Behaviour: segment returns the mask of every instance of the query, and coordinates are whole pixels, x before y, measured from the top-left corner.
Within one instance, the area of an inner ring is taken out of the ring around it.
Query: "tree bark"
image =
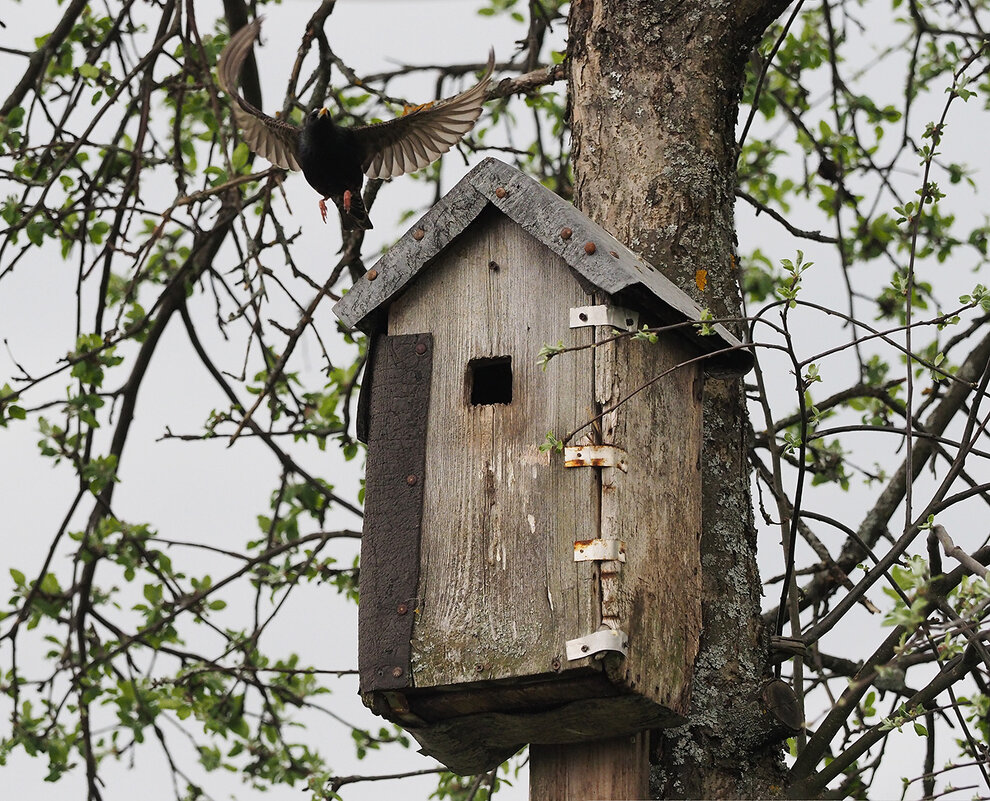
[[[569,25],[570,102],[576,206],[658,267],[716,317],[739,315],[740,303],[734,251],[735,124],[747,57],[768,24],[787,3],[727,0],[573,0]],[[659,732],[652,757],[652,797],[771,797],[780,794],[783,777],[781,735],[775,734],[759,699],[761,687],[768,678],[767,637],[760,623],[761,585],[756,563],[746,436],[746,413],[741,381],[710,380],[706,385],[704,433],[702,566],[703,570],[703,634],[695,668],[690,721],[684,726]]]

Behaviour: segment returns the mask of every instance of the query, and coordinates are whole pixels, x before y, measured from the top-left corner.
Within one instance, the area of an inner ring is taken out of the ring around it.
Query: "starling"
[[[258,154],[279,167],[302,171],[308,182],[321,195],[320,210],[326,222],[326,200],[331,199],[338,208],[343,229],[372,229],[361,195],[364,174],[371,178],[387,179],[425,168],[453,146],[470,130],[480,115],[494,65],[494,52],[490,52],[485,74],[476,86],[456,96],[422,106],[397,119],[364,126],[342,127],[335,124],[327,108],[315,109],[308,114],[302,127],[265,114],[240,96],[235,89],[243,63],[260,30],[261,22],[260,17],[234,33],[217,62],[218,85],[233,99],[233,115],[246,143]]]

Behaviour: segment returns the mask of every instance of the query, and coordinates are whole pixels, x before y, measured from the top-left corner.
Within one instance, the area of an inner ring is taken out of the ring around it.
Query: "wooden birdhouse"
[[[686,712],[701,623],[700,578],[702,394],[706,367],[717,363],[721,372],[748,370],[750,354],[718,324],[710,336],[698,336],[699,307],[659,272],[566,202],[521,172],[489,158],[475,168],[400,239],[333,309],[344,323],[371,335],[359,415],[359,434],[368,446],[359,612],[359,672],[362,697],[375,712],[407,728],[427,752],[459,774],[489,770],[527,743],[564,743],[598,739],[681,723]],[[626,332],[680,323],[653,343]],[[541,365],[541,351],[559,345],[571,349]],[[574,433],[563,452],[540,446]]]

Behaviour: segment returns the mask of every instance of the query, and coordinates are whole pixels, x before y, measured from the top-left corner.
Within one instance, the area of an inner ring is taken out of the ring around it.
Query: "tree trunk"
[[[741,0],[573,0],[568,35],[576,206],[658,267],[718,318],[739,314],[740,306],[734,251],[735,125],[746,59],[767,25],[787,4]],[[762,685],[768,679],[767,638],[760,624],[761,587],[755,556],[746,437],[748,428],[741,381],[710,380],[706,384],[703,481],[703,635],[695,667],[691,718],[686,726],[658,733],[650,785],[654,797],[769,797],[780,794],[783,775],[780,736],[773,733],[759,699]]]

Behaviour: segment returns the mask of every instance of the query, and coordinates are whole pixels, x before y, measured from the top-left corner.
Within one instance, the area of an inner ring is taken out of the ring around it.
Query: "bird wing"
[[[494,66],[494,54],[491,50],[483,78],[474,87],[458,95],[418,108],[404,116],[388,121],[352,129],[366,155],[361,168],[371,178],[387,179],[425,168],[447,151],[472,129],[481,112]]]
[[[235,122],[240,129],[244,140],[254,152],[279,167],[300,170],[296,155],[298,146],[299,128],[285,121],[269,116],[244,99],[236,90],[243,63],[260,31],[262,19],[259,17],[233,34],[217,62],[217,74],[219,86],[233,99],[232,109]]]

